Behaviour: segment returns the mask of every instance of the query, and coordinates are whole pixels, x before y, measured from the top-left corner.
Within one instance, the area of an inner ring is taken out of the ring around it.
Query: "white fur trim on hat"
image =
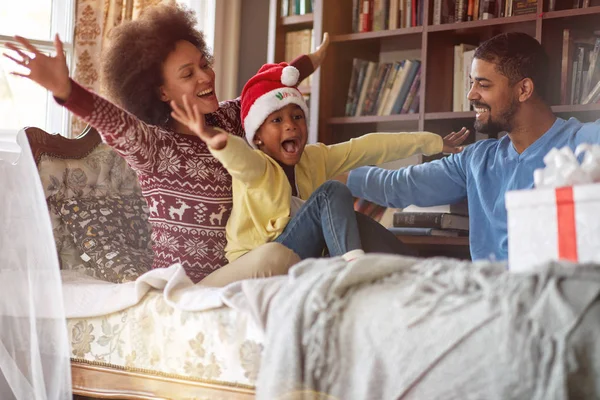
[[[281,78],[281,83],[286,86],[291,87],[296,85],[298,81],[300,75],[298,69],[292,66],[287,66],[283,68]]]
[[[257,98],[250,108],[247,115],[244,120],[244,126],[247,141],[253,148],[257,148],[253,141],[256,132],[270,114],[290,104],[297,104],[304,112],[306,121],[308,122],[309,111],[305,101],[300,91],[292,87],[284,87],[270,91]]]

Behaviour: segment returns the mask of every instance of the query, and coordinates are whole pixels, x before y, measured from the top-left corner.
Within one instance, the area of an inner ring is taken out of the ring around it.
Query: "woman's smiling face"
[[[165,102],[175,101],[178,105],[183,106],[182,99],[182,95],[187,95],[191,105],[196,105],[202,114],[208,114],[216,111],[219,106],[218,100],[214,89],[215,73],[211,66],[202,53],[192,43],[182,40],[176,43],[175,50],[171,52],[164,62],[162,70],[163,74],[163,84],[160,88],[160,92],[161,100]]]

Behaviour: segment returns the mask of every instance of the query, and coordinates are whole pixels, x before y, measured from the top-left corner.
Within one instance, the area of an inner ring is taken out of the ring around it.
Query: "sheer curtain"
[[[0,340],[0,399],[5,400],[37,400],[72,399],[68,336],[65,317],[58,260],[49,217],[43,191],[25,133],[20,131],[15,144],[14,137],[0,136]]]

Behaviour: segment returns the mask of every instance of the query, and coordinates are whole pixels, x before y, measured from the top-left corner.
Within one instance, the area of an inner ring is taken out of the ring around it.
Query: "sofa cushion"
[[[113,196],[98,198],[72,198],[56,205],[59,213],[81,254],[81,259],[89,265],[83,272],[101,279],[119,283],[134,280],[139,276],[150,269],[152,262],[152,256],[150,236],[150,229],[147,218],[148,212],[145,200],[137,196]]]
[[[118,154],[106,144],[100,144],[94,148],[92,152],[82,158],[76,159],[55,157],[47,154],[41,155],[38,166],[41,181],[49,207],[51,221],[61,268],[89,273],[94,267],[91,262],[86,262],[81,259],[81,251],[75,244],[71,233],[60,215],[60,208],[67,199],[80,198],[92,199],[115,195],[120,196],[136,196],[143,200],[137,178],[134,172]]]

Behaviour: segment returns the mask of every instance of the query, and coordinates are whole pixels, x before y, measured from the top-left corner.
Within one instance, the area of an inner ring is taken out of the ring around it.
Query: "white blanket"
[[[475,264],[447,259],[415,259],[395,256],[367,255],[348,264],[340,259],[307,260],[293,267],[288,277],[265,281],[243,281],[228,287],[224,295],[228,304],[251,313],[267,333],[257,387],[257,399],[291,398],[295,399],[336,398],[347,400],[357,399],[535,399],[600,398],[600,339],[597,334],[600,327],[600,267],[545,265],[538,274],[509,274],[503,264]]]
[[[216,288],[195,284],[187,277],[183,268],[180,264],[175,264],[167,268],[152,270],[139,277],[135,282],[119,284],[102,281],[74,271],[62,270],[63,293],[66,318],[80,318],[100,316],[123,310],[140,302],[147,292],[151,290],[158,290],[163,291],[166,302],[173,307],[186,311],[201,311],[220,307],[224,305],[223,296],[224,288]]]

